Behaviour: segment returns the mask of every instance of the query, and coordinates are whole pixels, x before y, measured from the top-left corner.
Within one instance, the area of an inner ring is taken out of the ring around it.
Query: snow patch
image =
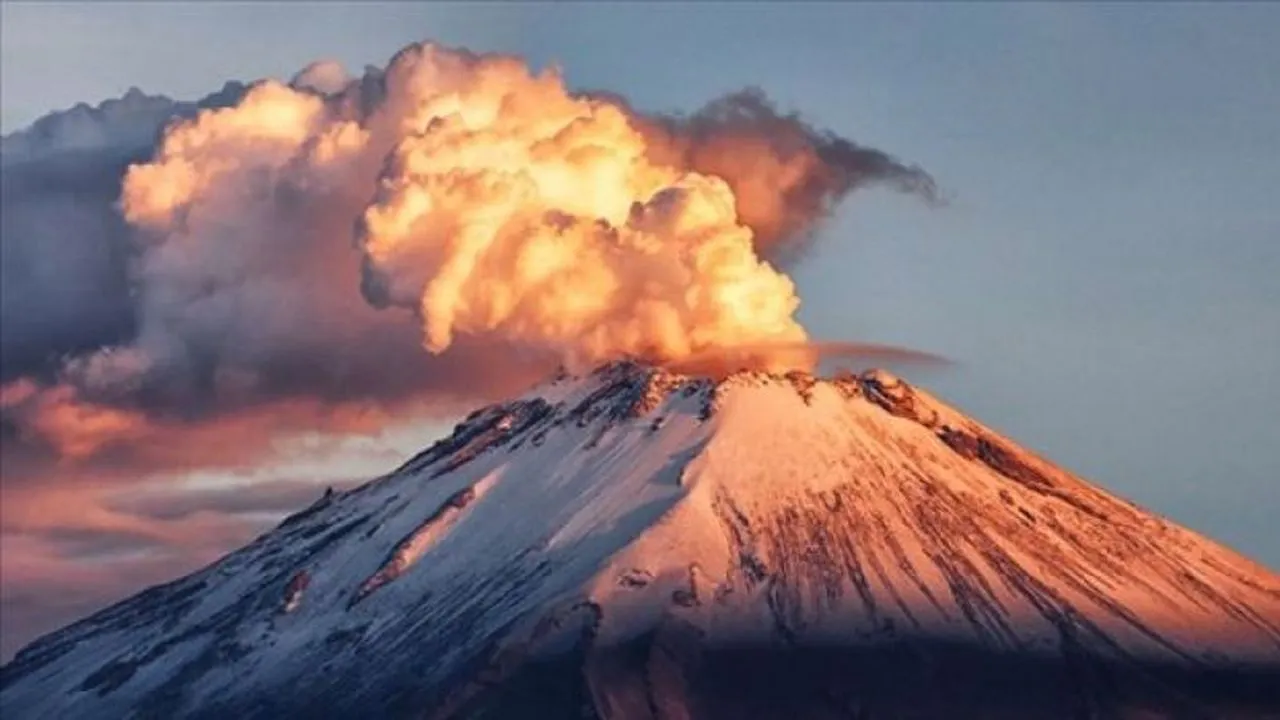
[[[352,601],[353,605],[388,583],[398,579],[425,555],[427,551],[449,532],[461,518],[468,507],[482,495],[496,482],[498,475],[493,473],[476,483],[450,496],[438,509],[398,543],[385,563],[372,575],[362,583]]]

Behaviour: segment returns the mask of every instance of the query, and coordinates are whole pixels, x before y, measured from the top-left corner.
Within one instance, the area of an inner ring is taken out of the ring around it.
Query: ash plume
[[[555,71],[534,72],[517,58],[416,43],[355,79],[333,62],[314,62],[289,81],[232,85],[196,104],[132,94],[94,109],[83,105],[4,139],[4,431],[63,457],[83,459],[155,445],[171,447],[221,419],[281,415],[280,432],[307,427],[309,408],[331,408],[335,429],[362,412],[453,411],[458,405],[512,392],[560,364],[579,367],[626,355],[674,364],[728,347],[793,348],[809,341],[795,314],[800,299],[784,268],[802,253],[822,219],[850,192],[877,182],[936,202],[934,181],[922,170],[779,112],[759,90],[735,92],[684,118],[642,113],[615,95],[572,92]],[[793,365],[796,352],[753,352],[762,365]]]
[[[714,100],[688,117],[637,116],[637,122],[649,140],[650,152],[657,160],[723,178],[734,192],[739,222],[751,228],[756,252],[767,259],[784,264],[795,261],[813,239],[816,227],[846,195],[858,189],[877,184],[915,195],[932,205],[943,202],[934,179],[920,167],[905,164],[881,150],[864,146],[830,132],[814,128],[795,113],[782,114],[759,88],[747,88]]]

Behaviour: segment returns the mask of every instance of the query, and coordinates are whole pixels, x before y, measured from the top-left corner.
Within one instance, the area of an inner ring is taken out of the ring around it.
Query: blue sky
[[[50,110],[120,95],[131,86],[193,100],[231,80],[290,75],[312,59],[333,58],[353,69],[384,62],[401,46],[420,39],[525,55],[535,64],[558,63],[574,87],[613,89],[647,110],[689,110],[726,91],[754,84],[816,123],[926,167],[953,198],[948,207],[931,210],[913,199],[874,191],[854,196],[826,227],[820,248],[795,273],[805,305],[800,315],[817,337],[891,342],[939,352],[958,360],[957,367],[913,376],[949,401],[1068,468],[1275,567],[1280,567],[1280,490],[1280,202],[1280,4],[728,4],[236,4],[230,3],[0,4],[0,124],[10,133]]]

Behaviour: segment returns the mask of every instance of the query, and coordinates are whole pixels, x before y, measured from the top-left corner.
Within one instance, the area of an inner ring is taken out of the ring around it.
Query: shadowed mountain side
[[[1004,652],[933,638],[901,638],[897,642],[872,646],[768,646],[702,649],[695,629],[687,628],[653,633],[622,648],[589,653],[580,648],[554,659],[522,666],[505,679],[476,684],[469,699],[427,717],[496,719],[579,718],[646,720],[687,717],[702,720],[769,720],[774,718],[864,720],[920,718],[1036,720],[1098,718],[1275,718],[1280,707],[1280,665],[1193,670],[1166,662],[1123,663],[1081,651],[1065,659],[1027,652]],[[408,695],[405,704],[431,708],[436,700]]]

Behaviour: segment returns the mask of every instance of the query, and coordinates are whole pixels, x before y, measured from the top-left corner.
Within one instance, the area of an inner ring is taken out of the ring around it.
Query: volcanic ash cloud
[[[846,193],[876,181],[934,200],[933,182],[923,171],[777,112],[758,91],[735,92],[682,119],[642,114],[614,95],[571,93],[557,71],[532,72],[520,59],[421,44],[402,49],[385,67],[352,79],[330,61],[307,66],[290,84],[263,80],[230,102],[169,123],[150,159],[127,168],[118,205],[128,229],[130,332],[105,351],[75,357],[60,371],[61,408],[84,401],[141,411],[223,412],[292,397],[317,397],[344,402],[447,392],[480,396],[504,374],[501,361],[475,362],[480,357],[535,357],[576,368],[625,355],[670,363],[726,347],[794,347],[807,338],[794,316],[800,301],[784,269],[812,240],[814,227]]]
[[[572,95],[556,72],[533,73],[516,57],[471,54],[427,45],[402,50],[382,76],[349,83],[333,96],[267,82],[255,88],[234,108],[211,112],[169,131],[154,162],[131,168],[123,188],[126,219],[169,243],[215,244],[241,262],[250,262],[280,217],[240,198],[270,192],[276,206],[289,204],[289,194],[355,194],[373,187],[372,202],[358,212],[364,296],[375,305],[407,307],[420,315],[425,348],[442,353],[462,334],[553,354],[575,366],[629,354],[670,361],[713,347],[802,341],[806,334],[793,318],[799,303],[792,281],[761,257],[802,235],[830,201],[867,179],[916,180],[916,187],[932,191],[926,176],[850,144],[814,132],[795,119],[776,115],[757,94],[734,95],[686,122],[643,117],[615,99]],[[752,198],[743,208],[733,188]]]

